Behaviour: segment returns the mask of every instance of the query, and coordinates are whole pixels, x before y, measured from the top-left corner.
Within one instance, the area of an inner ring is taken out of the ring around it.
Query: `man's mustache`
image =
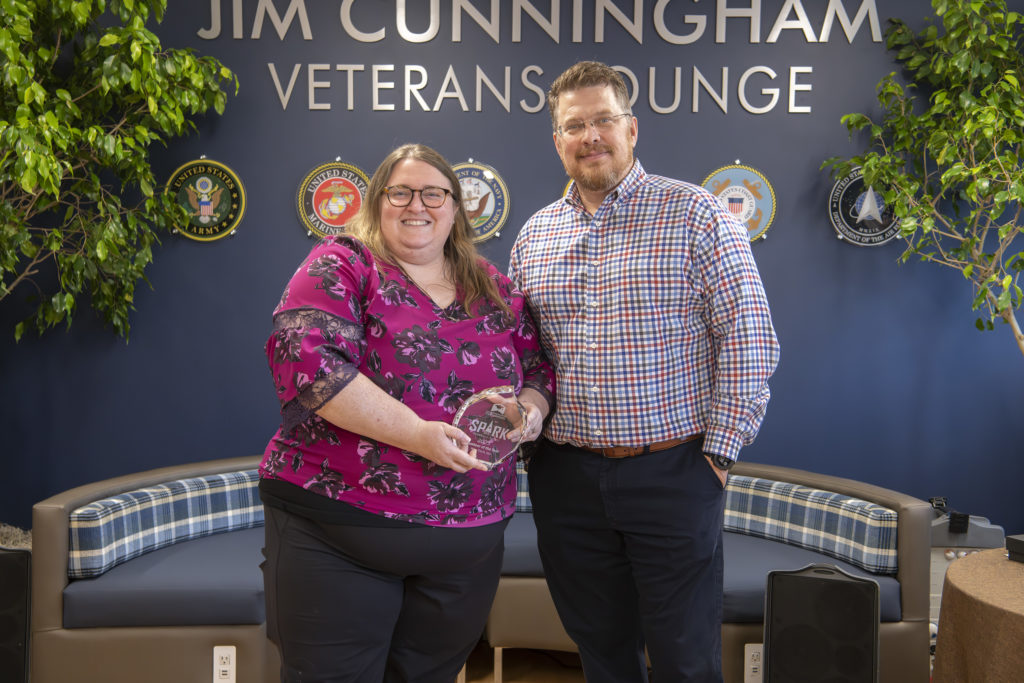
[[[577,154],[577,160],[595,152],[610,153],[613,149],[610,145],[604,144],[596,144],[592,145],[586,146]]]

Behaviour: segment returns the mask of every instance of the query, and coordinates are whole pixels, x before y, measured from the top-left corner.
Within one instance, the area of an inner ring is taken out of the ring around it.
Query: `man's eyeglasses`
[[[593,126],[598,133],[604,133],[610,131],[614,126],[618,119],[631,115],[630,111],[621,114],[605,116],[585,121],[581,120],[573,120],[559,126],[557,131],[560,136],[567,138],[577,138],[583,135],[589,126]]]
[[[419,189],[413,189],[403,185],[385,187],[383,191],[390,203],[396,207],[407,207],[411,202],[415,193],[419,193],[423,205],[429,208],[440,208],[444,204],[447,196],[453,192],[445,188],[430,186]]]

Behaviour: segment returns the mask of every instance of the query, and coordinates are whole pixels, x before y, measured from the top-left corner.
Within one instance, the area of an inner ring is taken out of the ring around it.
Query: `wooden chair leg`
[[[499,647],[494,647],[493,683],[503,683],[503,648]]]
[[[457,677],[457,683],[466,683],[466,676],[467,666],[464,664]]]

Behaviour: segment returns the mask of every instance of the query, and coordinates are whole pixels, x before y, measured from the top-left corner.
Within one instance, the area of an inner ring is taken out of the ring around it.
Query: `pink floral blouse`
[[[475,392],[500,384],[537,389],[553,404],[554,386],[553,371],[540,350],[537,331],[520,292],[491,264],[485,264],[511,311],[511,317],[486,301],[471,315],[458,301],[442,310],[395,266],[376,260],[364,244],[349,236],[338,236],[319,243],[292,277],[274,314],[274,329],[265,348],[282,409],[282,424],[269,443],[260,466],[260,477],[287,481],[308,490],[382,516],[436,526],[476,526],[496,522],[513,514],[517,482],[512,458],[490,472],[475,470],[460,474],[411,453],[342,429],[314,413],[361,372],[386,392],[405,403],[424,419],[451,422],[461,403]]]

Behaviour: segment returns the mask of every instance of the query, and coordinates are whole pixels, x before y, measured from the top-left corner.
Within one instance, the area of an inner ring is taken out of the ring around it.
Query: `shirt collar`
[[[632,196],[643,182],[647,175],[639,159],[635,158],[632,167],[624,178],[608,195],[614,203]],[[581,199],[576,182],[572,181],[564,199],[567,204],[577,210],[586,211]],[[608,197],[604,200],[608,202]]]

